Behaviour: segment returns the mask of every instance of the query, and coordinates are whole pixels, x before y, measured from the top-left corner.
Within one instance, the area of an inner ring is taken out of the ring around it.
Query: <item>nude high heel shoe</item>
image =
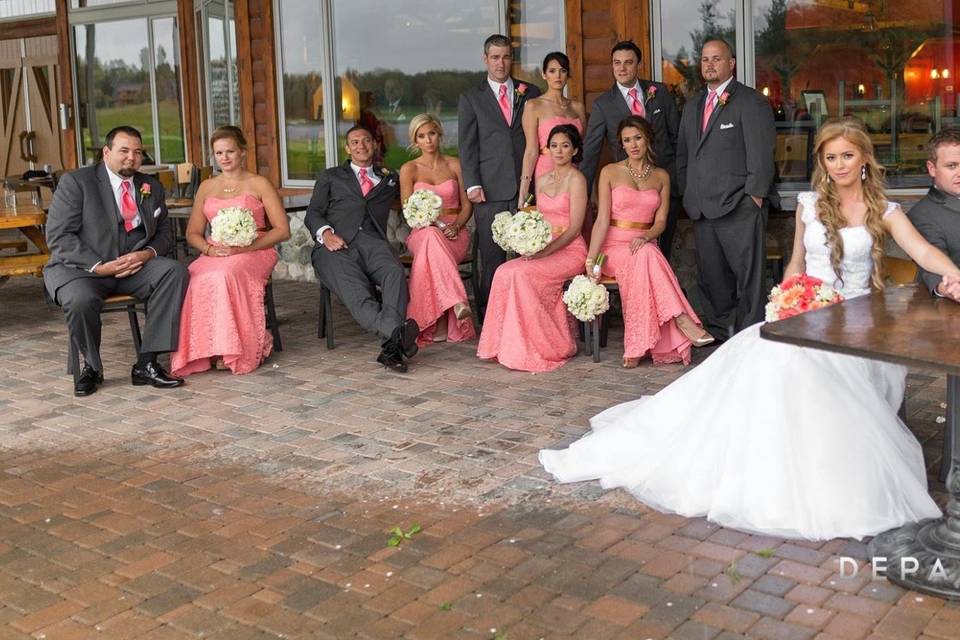
[[[446,341],[448,333],[448,322],[446,313],[444,313],[437,321],[434,327],[433,342],[442,342]]]
[[[470,318],[472,315],[472,310],[469,304],[462,302],[456,304],[453,308],[454,314],[457,319],[461,321]]]
[[[676,326],[691,342],[693,347],[701,347],[706,346],[715,342],[715,338],[699,326],[687,315],[683,314],[675,318]]]

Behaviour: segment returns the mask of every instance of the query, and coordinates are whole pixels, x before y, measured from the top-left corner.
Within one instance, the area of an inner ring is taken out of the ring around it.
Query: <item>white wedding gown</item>
[[[703,516],[722,526],[781,537],[820,540],[873,535],[906,523],[942,515],[928,493],[921,446],[896,414],[905,390],[906,367],[774,342],[759,337],[759,323],[743,330],[699,365],[655,395],[614,406],[591,419],[592,432],[564,450],[541,450],[540,463],[561,483],[598,479],[604,488],[623,487],[655,509],[691,517]],[[816,193],[799,194],[805,225],[806,272],[836,287],[847,298],[868,293],[872,268],[871,239],[864,226],[841,229],[844,244],[843,283],[837,281],[830,264],[824,228],[816,216]]]

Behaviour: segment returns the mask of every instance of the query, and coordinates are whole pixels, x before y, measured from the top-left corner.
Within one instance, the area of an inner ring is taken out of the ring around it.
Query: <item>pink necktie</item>
[[[635,87],[626,92],[630,100],[630,109],[632,114],[644,118],[646,114],[643,103],[639,99],[637,90]]]
[[[136,203],[130,191],[130,182],[126,180],[121,182],[121,214],[124,221],[124,228],[129,233],[134,227],[134,219],[138,216],[138,211]]]
[[[364,196],[366,196],[372,188],[373,184],[372,180],[368,177],[366,168],[359,168],[359,179],[361,191]]]
[[[710,119],[715,107],[716,90],[710,90],[708,93],[704,109],[702,124],[702,132],[704,132],[708,126]]]
[[[507,97],[507,89],[506,85],[500,85],[499,92],[499,105],[504,118],[507,124],[511,125],[511,113],[512,109]]]

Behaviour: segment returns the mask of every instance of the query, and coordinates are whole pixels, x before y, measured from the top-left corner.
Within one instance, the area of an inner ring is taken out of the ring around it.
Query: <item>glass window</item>
[[[400,3],[390,0],[333,0],[338,105],[338,135],[342,136],[349,127],[359,122],[372,129],[377,147],[377,161],[396,168],[412,157],[408,149],[408,123],[413,116],[423,112],[431,112],[439,117],[444,127],[444,152],[456,154],[457,141],[457,109],[459,94],[483,80],[482,45],[487,36],[498,31],[497,2],[464,3],[457,0],[410,0]],[[371,46],[371,37],[365,35],[371,28],[370,16],[390,16],[392,28],[376,31],[376,46]]]
[[[181,105],[179,48],[178,43],[179,36],[175,18],[166,17],[153,20],[155,77],[159,134],[159,160],[165,163],[185,162],[184,130]]]
[[[935,131],[958,122],[955,83],[960,46],[953,36],[954,22],[950,3],[933,1],[904,3],[888,2],[825,3],[813,0],[757,0],[753,6],[757,88],[768,96],[775,111],[778,130],[777,163],[781,181],[807,182],[810,176],[812,143],[815,128],[827,117],[852,115],[861,118],[869,128],[880,161],[886,166],[890,187],[916,187],[930,184],[925,169],[924,144]]]
[[[55,13],[55,5],[54,0],[3,0],[0,4],[0,18],[11,18],[38,15],[38,14]]]
[[[711,2],[700,0],[662,0],[660,4],[661,32],[662,81],[669,86],[681,109],[686,99],[702,88],[699,60],[703,41],[713,37],[724,38],[736,51],[736,13],[734,0],[718,0]]]
[[[316,0],[287,0],[278,4],[280,25],[278,55],[282,68],[283,121],[286,159],[286,178],[292,180],[313,180],[316,174],[326,167],[323,108],[324,104],[322,77],[324,47],[320,43],[321,26],[320,3]]]
[[[510,26],[510,35],[515,47],[515,56],[513,73],[515,77],[537,85],[542,89],[546,88],[540,71],[543,60],[548,53],[555,51],[566,52],[565,13],[565,3],[561,0],[512,0],[508,6],[508,19]]]

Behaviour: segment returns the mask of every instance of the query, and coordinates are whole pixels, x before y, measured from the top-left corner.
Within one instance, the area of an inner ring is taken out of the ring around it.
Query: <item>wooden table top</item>
[[[16,209],[10,209],[0,206],[0,228],[16,228],[41,225],[45,223],[46,215],[42,208],[36,205],[18,203]]]
[[[793,344],[924,368],[938,369],[952,375],[960,375],[960,305],[950,300],[933,297],[926,288],[915,284],[901,287],[893,287],[780,321],[764,324],[760,331],[764,338]]]

